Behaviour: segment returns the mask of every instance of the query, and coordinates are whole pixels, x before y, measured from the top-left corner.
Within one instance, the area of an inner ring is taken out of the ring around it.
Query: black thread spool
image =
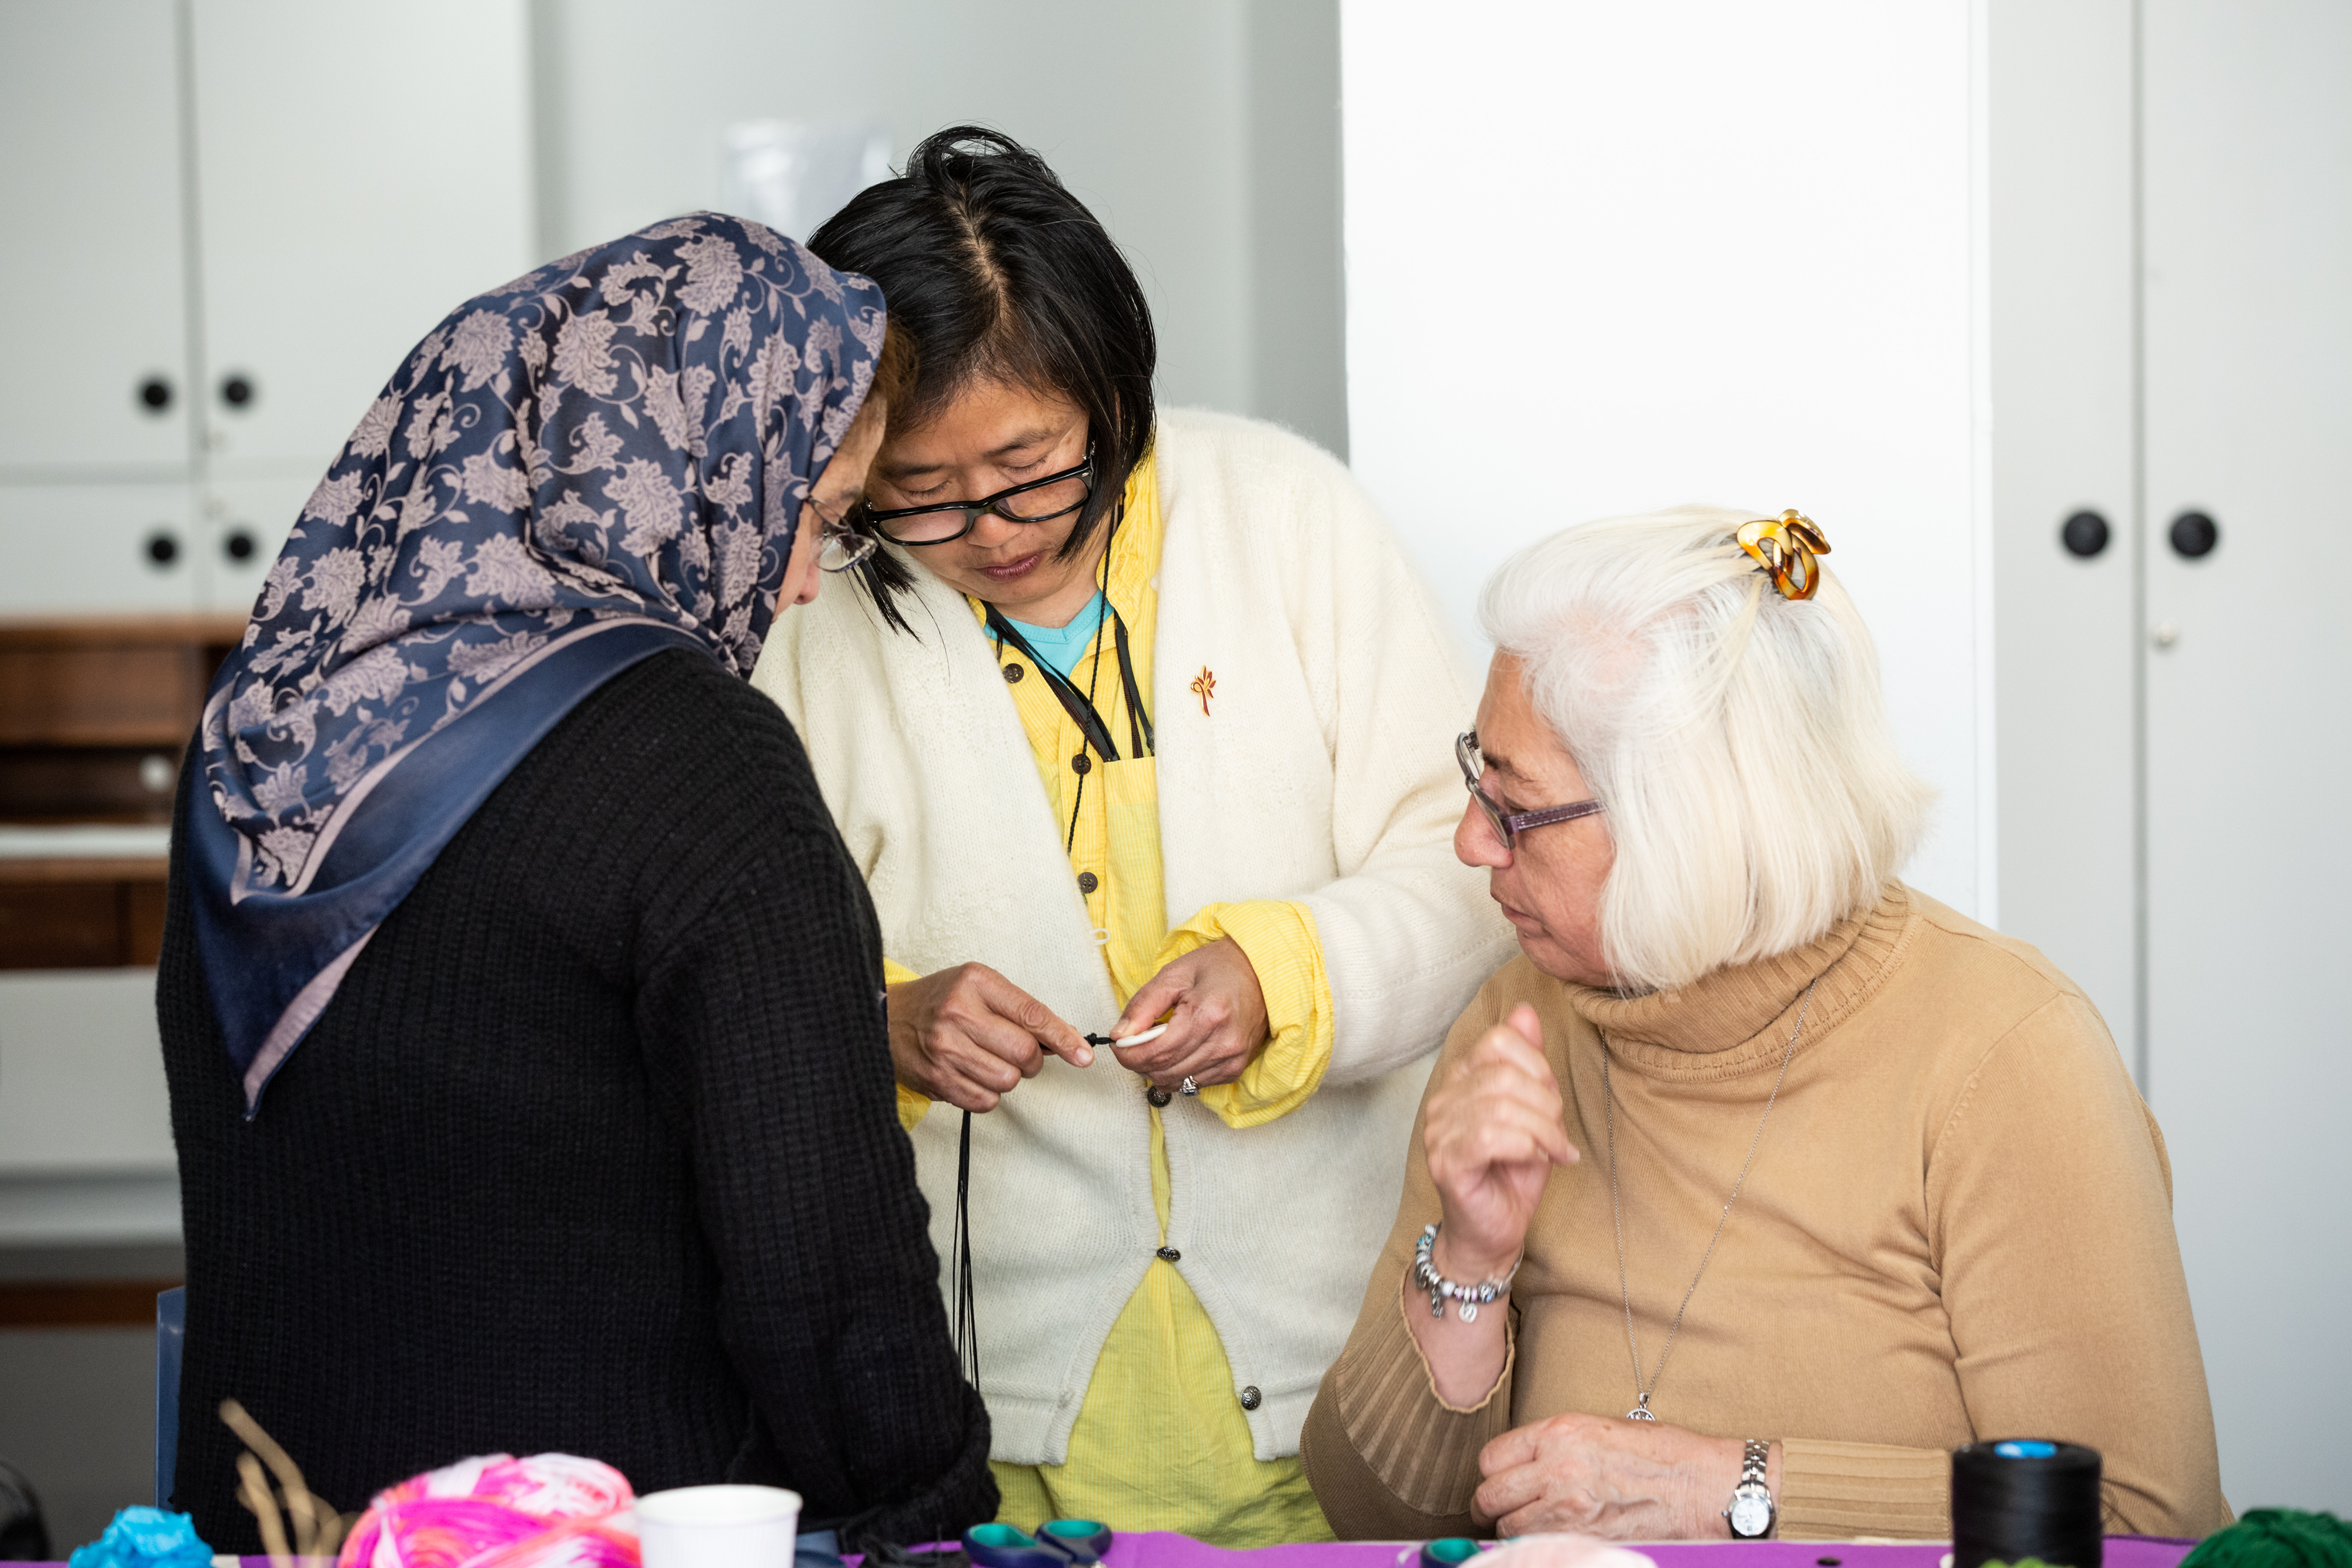
[[[2057,1568],[2102,1568],[2103,1519],[2100,1494],[2101,1458],[2096,1450],[2076,1445],[2035,1438],[1972,1443],[1953,1452],[1950,1492],[1954,1538],[1952,1568],[1978,1568],[1990,1561],[2014,1564],[2032,1557]]]

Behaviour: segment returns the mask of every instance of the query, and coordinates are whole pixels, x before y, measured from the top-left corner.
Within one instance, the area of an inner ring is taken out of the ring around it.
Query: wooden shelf
[[[194,730],[212,674],[243,636],[243,618],[221,616],[160,616],[0,621],[0,748],[165,747],[175,758]]]
[[[243,636],[245,621],[236,616],[171,616],[0,620],[0,823],[15,826],[168,822],[184,752],[215,669]],[[167,862],[149,853],[118,858],[68,853],[0,859],[0,970],[152,966],[161,948]]]

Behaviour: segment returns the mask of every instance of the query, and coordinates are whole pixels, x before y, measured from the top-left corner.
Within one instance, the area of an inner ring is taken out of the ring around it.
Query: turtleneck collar
[[[1838,923],[1816,941],[1769,958],[1716,971],[1679,989],[1635,996],[1572,985],[1563,987],[1572,1009],[1606,1036],[1613,1057],[1625,1066],[1652,1076],[1721,1078],[1779,1063],[1808,987],[1819,982],[1805,1017],[1803,1043],[1826,1035],[1874,991],[1907,945],[1916,917],[1907,888],[1891,882],[1873,907]]]

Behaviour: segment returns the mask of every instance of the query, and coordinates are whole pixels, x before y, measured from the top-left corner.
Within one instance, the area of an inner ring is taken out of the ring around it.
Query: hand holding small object
[[[1036,1075],[1047,1051],[1081,1068],[1090,1064],[1094,1054],[1082,1034],[1040,1002],[988,967],[974,962],[887,988],[889,1041],[894,1070],[898,1082],[916,1092],[974,1113],[990,1111],[1024,1079]]]
[[[1176,1090],[1185,1079],[1202,1086],[1234,1082],[1267,1038],[1267,1009],[1255,969],[1236,941],[1224,937],[1172,960],[1133,995],[1111,1032],[1121,1064],[1158,1087]],[[1153,1024],[1167,1014],[1162,1028]]]

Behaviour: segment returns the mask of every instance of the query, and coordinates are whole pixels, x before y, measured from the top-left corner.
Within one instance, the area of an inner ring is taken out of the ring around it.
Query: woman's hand
[[[1541,1025],[1533,1009],[1522,1003],[1451,1066],[1426,1102],[1423,1139],[1427,1169],[1440,1198],[1444,1219],[1435,1261],[1444,1275],[1465,1285],[1499,1277],[1515,1265],[1552,1167],[1575,1163],[1580,1156],[1565,1136],[1563,1101],[1554,1074],[1541,1050]]]
[[[1077,1030],[992,968],[973,962],[887,988],[889,1043],[896,1077],[909,1089],[970,1112],[989,1112],[1024,1079],[1036,1075],[1047,1050],[1079,1067],[1090,1065],[1094,1054]]]
[[[1473,1518],[1507,1536],[1562,1530],[1620,1540],[1727,1539],[1730,1531],[1724,1514],[1743,1469],[1743,1441],[1706,1437],[1678,1426],[1565,1413],[1512,1430],[1488,1443],[1479,1457],[1485,1480],[1473,1499]],[[1780,1448],[1773,1444],[1766,1481],[1777,1497],[1780,1489]]]
[[[1172,960],[1134,994],[1111,1033],[1115,1040],[1143,1032],[1163,1013],[1173,1009],[1166,1033],[1152,1041],[1116,1053],[1124,1066],[1159,1086],[1174,1089],[1188,1076],[1202,1086],[1235,1081],[1267,1037],[1267,1011],[1261,986],[1248,957],[1234,940],[1224,937]]]

